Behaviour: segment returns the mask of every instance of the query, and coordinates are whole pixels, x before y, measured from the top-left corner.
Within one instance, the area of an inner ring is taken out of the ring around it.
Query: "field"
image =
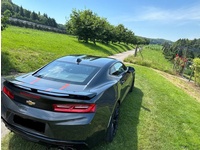
[[[162,46],[155,45],[152,45],[148,46],[144,46],[141,51],[137,53],[137,57],[134,57],[134,55],[130,56],[124,60],[127,62],[135,63],[136,64],[145,66],[160,70],[173,74],[174,74],[173,68],[173,64],[169,61],[165,59],[162,53]]]
[[[87,54],[101,56],[106,56],[111,55],[122,52],[128,50],[133,49],[133,45],[117,44],[109,44],[109,45],[98,43],[95,45],[92,43],[87,43],[79,42],[75,37],[62,34],[41,31],[10,26],[9,28],[2,32],[2,42],[1,61],[2,65],[1,72],[2,75],[7,75],[11,73],[26,72],[34,71],[49,62],[59,57],[69,54]]]
[[[136,70],[136,76],[135,87],[132,93],[128,94],[121,106],[120,111],[119,129],[113,142],[109,144],[103,142],[92,149],[95,150],[170,150],[200,150],[200,140],[199,136],[200,130],[200,103],[198,94],[194,97],[192,93],[188,93],[179,86],[177,86],[175,81],[171,82],[164,78],[163,75],[149,67],[152,67],[169,73],[172,68],[172,64],[165,60],[158,46],[146,46],[142,52],[143,60],[145,60],[148,67],[138,65],[131,64]],[[97,47],[91,43],[87,44],[78,42],[76,38],[60,34],[13,27],[10,27],[2,32],[2,73],[7,74],[11,71],[22,72],[27,72],[33,70],[47,62],[55,58],[68,54],[84,53],[105,56],[125,51],[134,47],[121,44],[105,45],[97,43]],[[30,150],[34,149],[45,150],[44,146],[34,143],[25,140],[13,133],[10,133],[1,140],[1,150]],[[138,64],[143,63],[141,56],[138,52],[138,58],[129,57],[127,62],[133,62],[138,61]]]

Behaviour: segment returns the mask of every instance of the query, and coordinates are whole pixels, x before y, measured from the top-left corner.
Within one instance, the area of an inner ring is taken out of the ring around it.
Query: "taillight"
[[[40,96],[35,95],[28,93],[24,92],[20,92],[20,95],[24,96],[28,98],[40,99]]]
[[[14,94],[4,86],[3,88],[3,92],[11,99],[14,99]]]
[[[96,105],[94,104],[53,104],[54,111],[61,112],[77,113],[91,113],[96,111]]]

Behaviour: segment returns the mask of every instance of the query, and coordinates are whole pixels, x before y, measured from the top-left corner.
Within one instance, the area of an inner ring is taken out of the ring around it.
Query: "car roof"
[[[80,62],[80,64],[90,65],[100,67],[104,67],[104,66],[113,64],[114,62],[118,62],[117,60],[113,58],[103,57],[88,55],[70,55],[62,57],[56,60],[60,61],[64,61],[72,63],[76,63]]]

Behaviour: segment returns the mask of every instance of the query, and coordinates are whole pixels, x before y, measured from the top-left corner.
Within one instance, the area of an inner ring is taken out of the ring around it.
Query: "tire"
[[[112,115],[111,121],[110,121],[108,129],[107,128],[106,142],[110,142],[108,143],[112,142],[116,134],[118,127],[119,113],[119,107],[120,109],[119,105],[120,107],[119,103],[117,103],[114,111]]]

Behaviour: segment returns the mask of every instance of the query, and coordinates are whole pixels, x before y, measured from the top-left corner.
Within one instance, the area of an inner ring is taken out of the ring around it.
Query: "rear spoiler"
[[[46,87],[41,87],[39,88],[37,87],[33,84],[28,84],[17,80],[12,78],[13,79],[8,78],[4,78],[5,81],[4,82],[5,85],[12,84],[14,87],[22,89],[26,91],[29,91],[35,93],[47,95],[52,96],[59,97],[63,97],[75,99],[88,100],[89,100],[96,96],[96,93],[86,92],[80,92],[70,91],[66,91],[58,89],[52,89],[54,88],[48,89],[44,88]]]

